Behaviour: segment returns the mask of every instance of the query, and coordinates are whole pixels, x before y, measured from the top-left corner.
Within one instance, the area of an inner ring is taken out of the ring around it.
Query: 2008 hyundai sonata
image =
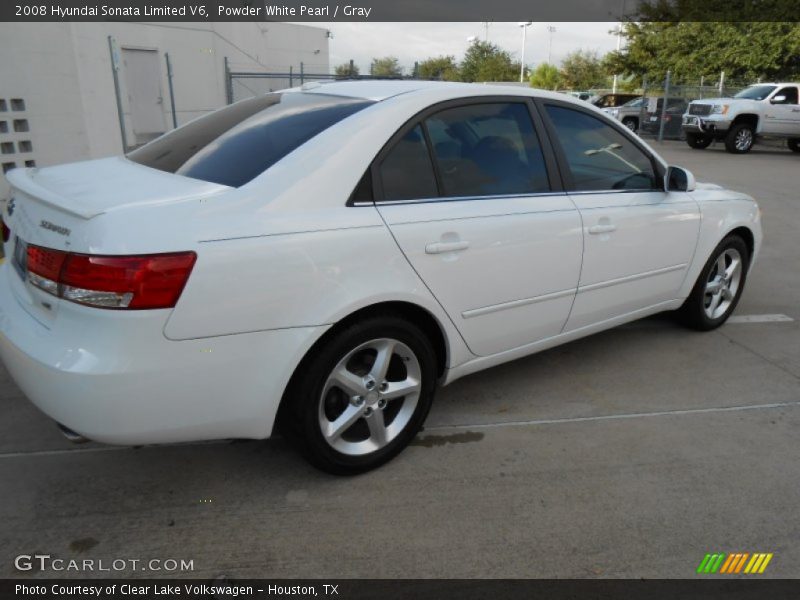
[[[687,324],[704,331],[721,325],[734,310],[762,239],[758,205],[746,195],[696,183],[689,171],[669,166],[637,137],[590,106],[558,94],[520,88],[400,81],[361,81],[311,85],[241,101],[181,127],[124,156],[53,167],[10,171],[12,195],[4,215],[6,263],[0,269],[0,352],[9,371],[26,395],[70,434],[110,443],[135,444],[230,438],[268,438],[278,425],[320,469],[351,474],[383,464],[406,446],[424,423],[437,386],[474,372],[660,311],[676,310]]]

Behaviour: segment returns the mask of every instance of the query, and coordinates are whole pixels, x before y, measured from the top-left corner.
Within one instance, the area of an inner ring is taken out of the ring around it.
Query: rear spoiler
[[[52,208],[56,209],[67,214],[83,218],[87,220],[104,213],[104,210],[93,209],[79,206],[69,201],[62,196],[36,182],[32,175],[38,169],[32,168],[14,168],[4,175],[13,188]]]

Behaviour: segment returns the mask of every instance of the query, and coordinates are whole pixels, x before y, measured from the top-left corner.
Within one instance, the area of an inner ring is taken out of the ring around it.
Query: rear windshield
[[[299,146],[337,122],[374,103],[368,100],[313,93],[290,92],[269,94],[241,101],[204,116],[166,134],[127,155],[133,162],[164,171],[228,186],[239,187],[253,179]]]

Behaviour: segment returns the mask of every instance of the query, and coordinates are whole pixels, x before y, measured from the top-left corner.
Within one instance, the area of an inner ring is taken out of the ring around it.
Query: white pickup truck
[[[786,139],[792,152],[800,152],[800,83],[763,83],[750,86],[731,98],[713,98],[692,101],[683,116],[682,125],[688,145],[696,149],[704,149],[716,140],[724,141],[727,152],[742,154],[748,152],[759,138],[770,137]]]

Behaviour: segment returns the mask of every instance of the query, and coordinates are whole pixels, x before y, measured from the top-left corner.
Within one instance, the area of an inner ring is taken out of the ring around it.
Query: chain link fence
[[[228,104],[247,98],[261,95],[279,90],[298,86],[310,81],[320,81],[337,79],[336,75],[327,72],[327,65],[308,65],[302,63],[281,68],[277,68],[273,71],[250,71],[240,70],[225,59],[225,81],[226,99]]]
[[[249,71],[239,70],[226,60],[225,65],[225,86],[227,103],[230,104],[243,99],[298,86],[314,81],[350,80],[391,79],[403,79],[408,80],[419,79],[414,74],[395,78],[366,75],[356,75],[354,70],[349,74],[339,75],[326,72],[327,67],[320,65],[309,65],[301,62],[296,66],[290,66],[270,71]]]
[[[653,80],[643,79],[641,91],[644,101],[640,103],[637,118],[637,131],[642,137],[660,140],[669,139],[684,139],[684,133],[681,126],[683,115],[692,101],[706,98],[731,97],[748,86],[753,82],[728,81],[722,73],[715,81],[702,78],[696,83],[683,82],[679,84],[673,83],[669,72],[664,80]]]

